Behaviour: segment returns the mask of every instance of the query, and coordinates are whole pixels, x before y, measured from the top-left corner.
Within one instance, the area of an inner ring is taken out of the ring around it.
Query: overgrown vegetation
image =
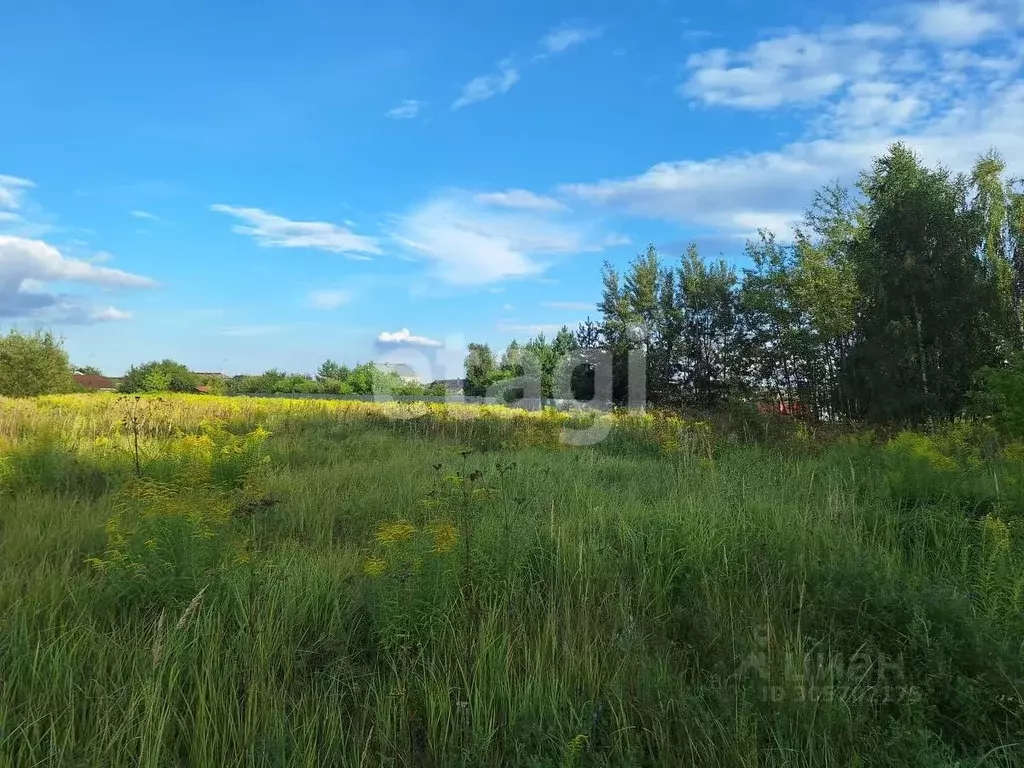
[[[1009,766],[1024,763],[1024,541],[1024,444],[984,422],[959,422],[927,432],[833,436],[797,420],[734,414],[703,423],[634,412],[603,416],[464,406],[188,396],[134,397],[72,395],[0,402],[0,763],[69,765],[766,766]],[[565,431],[607,424],[605,440],[570,448]]]
[[[406,381],[397,373],[371,363],[365,363],[351,368],[328,359],[319,368],[316,375],[289,374],[273,368],[259,375],[235,376],[222,383],[224,394],[306,394],[369,395],[375,392],[406,396],[422,396],[426,395],[443,396],[446,392],[442,385],[427,385],[414,381]]]

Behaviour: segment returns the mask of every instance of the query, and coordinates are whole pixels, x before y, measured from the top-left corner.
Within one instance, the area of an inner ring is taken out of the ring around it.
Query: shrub
[[[118,388],[122,393],[159,392],[163,391],[180,392],[194,392],[199,384],[198,378],[184,365],[169,359],[161,361],[153,361],[137,366],[132,366],[126,374]]]
[[[970,407],[973,414],[990,421],[993,426],[1000,434],[1014,438],[1024,438],[1024,353],[1017,353],[1010,360],[1007,366],[998,368],[986,367],[979,372],[970,401]]]
[[[67,354],[63,349],[62,342],[51,333],[38,331],[33,334],[24,334],[12,329],[6,336],[0,336],[0,395],[12,397],[25,397],[73,391],[74,383]]]

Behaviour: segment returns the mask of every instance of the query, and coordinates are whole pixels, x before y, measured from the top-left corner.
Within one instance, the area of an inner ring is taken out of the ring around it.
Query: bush
[[[172,360],[166,359],[162,361],[152,361],[139,366],[132,366],[124,377],[118,389],[124,393],[157,392],[165,391],[178,392],[194,392],[199,384],[198,377],[184,365]]]
[[[994,428],[1002,435],[1019,439],[1024,437],[1024,353],[1017,353],[1010,360],[1007,366],[999,368],[986,367],[979,372],[974,390],[971,396],[971,410],[974,415],[989,420]]]
[[[51,333],[38,331],[30,335],[23,334],[16,330],[12,330],[5,336],[0,336],[0,395],[11,397],[25,397],[73,391],[74,383],[67,354],[63,349],[62,342]]]

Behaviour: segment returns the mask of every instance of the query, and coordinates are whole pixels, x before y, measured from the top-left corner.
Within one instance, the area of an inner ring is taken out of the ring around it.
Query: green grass
[[[557,451],[533,447],[460,453],[462,445],[355,422],[300,420],[270,424],[268,502],[238,508],[211,546],[247,556],[207,562],[190,549],[197,563],[174,574],[173,590],[86,564],[109,548],[105,528],[131,470],[127,457],[120,472],[56,445],[18,453],[20,483],[0,499],[0,762],[12,766],[340,765],[363,766],[1024,766],[1023,558],[1016,528],[980,519],[956,495],[910,501],[893,492],[882,449],[835,446],[798,450],[720,443],[713,462],[666,457],[638,449],[623,455],[621,442]],[[380,524],[402,518],[422,529],[438,516],[453,521],[459,536],[453,552],[432,555],[416,542],[385,546],[373,540]],[[388,569],[376,579],[363,572],[368,557],[388,558]],[[173,472],[153,458],[143,472],[167,479]],[[182,532],[158,529],[169,541]]]

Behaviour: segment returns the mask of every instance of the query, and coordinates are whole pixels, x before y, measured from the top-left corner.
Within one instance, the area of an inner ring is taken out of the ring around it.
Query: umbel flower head
[[[387,562],[380,558],[369,558],[364,564],[363,569],[364,573],[372,578],[375,578],[383,574],[387,568]]]

